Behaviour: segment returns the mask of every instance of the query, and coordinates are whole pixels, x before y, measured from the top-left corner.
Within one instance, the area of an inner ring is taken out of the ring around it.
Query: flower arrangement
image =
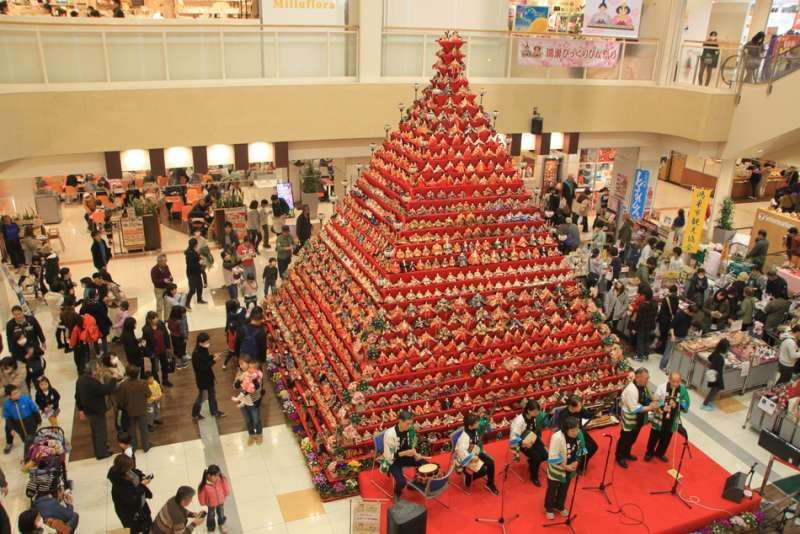
[[[762,511],[757,511],[753,512],[746,512],[713,522],[709,525],[700,530],[694,532],[691,534],[734,534],[750,532],[758,528],[761,524],[765,522],[765,517]]]

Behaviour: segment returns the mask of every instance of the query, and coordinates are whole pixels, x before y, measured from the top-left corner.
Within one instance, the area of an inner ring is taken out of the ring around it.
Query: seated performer
[[[593,440],[588,431],[584,429],[584,420],[588,421],[592,419],[597,415],[594,411],[583,408],[583,399],[578,395],[571,395],[568,400],[566,407],[559,412],[558,419],[555,423],[560,429],[560,423],[566,417],[570,416],[576,418],[585,441],[585,446],[587,453],[581,457],[580,471],[582,475],[588,467],[588,462],[597,451],[598,447],[597,443]]]
[[[634,461],[638,458],[631,454],[631,450],[638,436],[641,429],[648,421],[649,413],[655,411],[659,405],[653,400],[648,386],[649,372],[644,368],[640,368],[635,371],[634,380],[626,386],[621,395],[621,432],[617,444],[615,457],[619,467],[628,468],[627,461]]]
[[[430,458],[419,454],[416,449],[417,443],[417,435],[413,423],[413,416],[409,411],[403,410],[399,413],[397,424],[384,432],[384,450],[380,468],[382,472],[391,474],[395,478],[394,491],[395,500],[398,500],[407,482],[402,469],[408,467],[418,467],[430,462]]]
[[[569,486],[569,482],[579,467],[579,459],[587,453],[584,440],[584,434],[580,429],[578,420],[570,415],[561,419],[560,430],[553,434],[550,440],[547,473],[548,483],[545,498],[545,507],[547,519],[553,520],[555,511],[559,511],[565,518],[569,513],[565,508],[565,502]]]
[[[455,460],[457,464],[456,468],[465,472],[465,485],[469,487],[474,479],[487,476],[486,488],[495,495],[500,495],[494,480],[495,467],[493,459],[483,450],[482,441],[483,435],[490,430],[491,426],[489,418],[483,408],[479,415],[468,413],[464,415],[464,430],[455,444]]]
[[[656,393],[659,409],[654,412],[651,418],[651,428],[645,457],[645,461],[650,461],[654,455],[664,462],[669,461],[665,454],[669,446],[673,433],[678,430],[681,420],[681,413],[688,412],[690,401],[688,392],[682,382],[680,373],[674,372],[669,375],[669,380],[657,388]]]
[[[510,438],[509,445],[515,452],[517,459],[520,451],[527,457],[529,467],[530,479],[535,486],[541,486],[539,478],[539,467],[542,461],[547,459],[547,452],[542,439],[542,431],[548,423],[548,416],[541,411],[539,403],[534,400],[528,400],[524,406],[523,411],[512,420],[510,427]]]

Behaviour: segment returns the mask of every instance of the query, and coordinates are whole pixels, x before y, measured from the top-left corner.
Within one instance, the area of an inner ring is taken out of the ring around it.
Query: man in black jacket
[[[32,315],[25,315],[20,305],[16,305],[12,307],[12,318],[6,323],[6,338],[11,356],[24,364],[28,346],[32,346],[46,352],[46,339],[42,329],[36,318]]]
[[[312,234],[312,226],[310,218],[310,210],[308,204],[303,205],[301,214],[297,217],[296,224],[296,232],[300,247],[304,246],[305,244],[310,238]]]
[[[198,391],[198,395],[192,407],[192,416],[195,421],[205,419],[200,413],[203,400],[206,395],[208,396],[209,410],[212,416],[219,418],[226,416],[218,408],[215,390],[215,377],[213,367],[218,359],[218,355],[213,355],[209,353],[210,343],[210,336],[205,332],[201,332],[197,338],[197,345],[192,355],[192,364]]]
[[[106,412],[108,408],[105,397],[115,391],[117,384],[116,379],[105,385],[99,380],[98,366],[96,362],[90,362],[87,366],[86,371],[77,379],[75,399],[81,419],[85,418],[89,420],[95,457],[99,460],[112,456],[107,442]]]
[[[109,262],[112,257],[112,253],[109,247],[103,238],[103,233],[95,230],[92,233],[93,242],[91,246],[91,252],[94,266],[101,271],[105,271]]]
[[[581,473],[584,473],[588,467],[588,463],[598,450],[598,446],[587,430],[584,428],[585,424],[597,415],[594,411],[584,408],[583,399],[578,395],[571,395],[568,399],[566,406],[558,413],[558,415],[552,423],[553,428],[560,428],[562,420],[567,417],[573,417],[577,419],[580,430],[583,432],[587,454],[580,459],[579,466]]]
[[[236,338],[236,343],[235,350],[236,354],[247,355],[262,363],[266,361],[267,341],[265,328],[263,322],[263,315],[260,308],[255,308],[251,311],[249,323],[239,327]]]

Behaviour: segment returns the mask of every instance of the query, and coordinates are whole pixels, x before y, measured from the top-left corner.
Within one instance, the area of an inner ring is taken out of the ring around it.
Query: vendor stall
[[[764,386],[776,375],[778,368],[776,351],[763,341],[741,331],[724,331],[688,339],[680,343],[672,354],[668,363],[668,371],[678,371],[685,377],[689,386],[694,388],[701,394],[705,395],[708,391],[705,375],[708,368],[708,357],[721,339],[725,336],[730,342],[731,348],[726,358],[726,365],[723,375],[725,388],[719,393],[742,393],[748,389]]]
[[[755,243],[759,231],[764,229],[767,233],[767,237],[769,242],[768,254],[765,266],[768,267],[782,264],[786,259],[786,255],[781,253],[785,250],[782,237],[785,236],[789,228],[796,227],[800,228],[800,214],[795,214],[783,213],[777,210],[770,208],[758,208],[750,234],[750,244]]]

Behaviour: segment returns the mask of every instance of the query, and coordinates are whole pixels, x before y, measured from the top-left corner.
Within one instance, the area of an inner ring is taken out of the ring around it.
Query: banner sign
[[[707,210],[712,191],[711,189],[703,188],[693,188],[692,191],[691,203],[688,217],[686,222],[682,247],[684,252],[691,254],[697,252],[702,239],[703,231],[705,226]]]
[[[644,215],[647,202],[647,196],[649,184],[650,171],[645,169],[636,169],[634,175],[634,180],[629,212],[631,219],[636,220],[641,219]]]
[[[263,24],[278,25],[344,25],[346,21],[346,0],[261,0],[261,19]]]
[[[584,14],[582,34],[587,35],[596,35],[613,37],[638,38],[642,7],[642,0],[587,0],[584,9]]]
[[[614,41],[600,40],[581,40],[575,39],[530,37],[519,39],[518,52],[518,64],[525,65],[552,67],[592,67],[611,68],[615,66],[619,58],[619,43]]]
[[[547,33],[548,29],[548,14],[549,8],[546,6],[537,6],[517,5],[516,8],[514,23],[514,32]]]

